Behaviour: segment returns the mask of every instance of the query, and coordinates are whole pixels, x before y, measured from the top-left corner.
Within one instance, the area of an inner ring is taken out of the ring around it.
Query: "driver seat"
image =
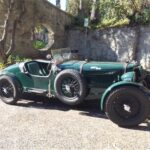
[[[43,74],[41,69],[39,65],[36,61],[34,61],[29,63],[28,62],[27,66],[29,73],[35,75],[44,76],[44,74]]]

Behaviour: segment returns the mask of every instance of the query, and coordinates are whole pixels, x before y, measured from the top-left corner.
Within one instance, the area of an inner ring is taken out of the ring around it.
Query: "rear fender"
[[[100,103],[100,108],[103,112],[104,110],[104,109],[107,98],[111,92],[115,89],[119,88],[120,87],[126,86],[130,86],[138,88],[144,92],[148,97],[148,92],[146,88],[141,84],[135,82],[131,82],[121,81],[122,82],[118,82],[112,85],[106,89],[101,98]]]
[[[0,78],[4,76],[8,76],[12,78],[15,82],[17,85],[19,92],[22,93],[23,89],[21,82],[19,80],[14,74],[6,72],[3,72],[0,76]]]

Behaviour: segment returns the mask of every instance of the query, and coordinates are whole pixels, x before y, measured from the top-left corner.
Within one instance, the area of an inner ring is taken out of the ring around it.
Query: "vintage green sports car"
[[[8,104],[15,104],[20,98],[21,100],[22,93],[33,93],[43,95],[50,97],[56,97],[62,102],[69,105],[77,105],[81,103],[87,99],[94,99],[96,98],[100,100],[100,108],[105,112],[109,119],[120,126],[128,127],[137,125],[144,121],[149,116],[150,112],[150,104],[149,95],[150,81],[149,76],[147,71],[143,70],[141,66],[136,63],[97,62],[85,60],[85,61],[74,60],[70,60],[63,62],[59,62],[52,60],[34,60],[32,61],[24,62],[13,65],[6,68],[0,72],[0,97],[2,101]]]

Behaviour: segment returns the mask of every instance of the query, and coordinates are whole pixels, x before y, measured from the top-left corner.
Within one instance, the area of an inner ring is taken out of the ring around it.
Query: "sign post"
[[[84,18],[84,27],[88,28],[87,27],[89,26],[89,19],[88,18]]]

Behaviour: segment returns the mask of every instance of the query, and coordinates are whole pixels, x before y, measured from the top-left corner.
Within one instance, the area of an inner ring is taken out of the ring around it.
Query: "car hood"
[[[67,61],[69,62],[65,62],[59,65],[60,68],[63,69],[71,69],[80,70],[82,69],[84,71],[97,71],[106,72],[113,71],[128,70],[133,70],[134,67],[138,65],[134,63],[130,63],[116,62],[102,62],[88,61],[90,62],[82,61]]]

